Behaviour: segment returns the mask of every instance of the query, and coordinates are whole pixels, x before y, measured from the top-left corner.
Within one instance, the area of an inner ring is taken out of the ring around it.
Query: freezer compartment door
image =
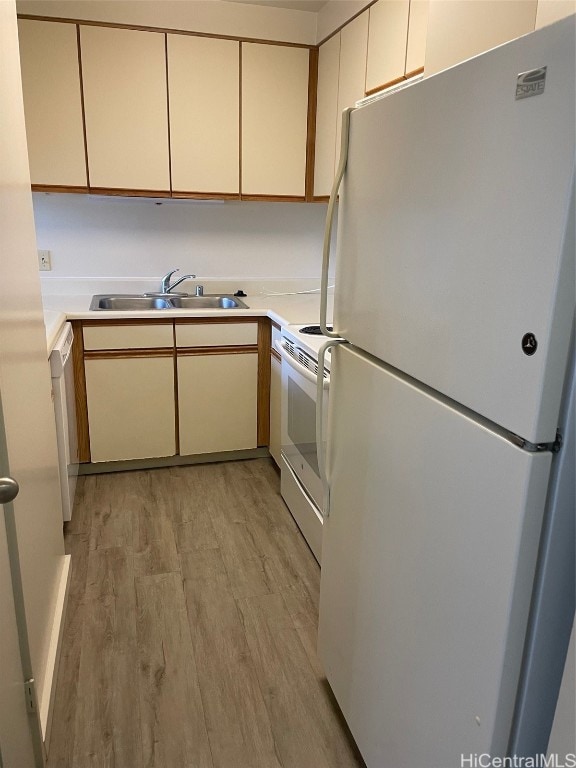
[[[348,341],[534,443],[554,441],[574,308],[574,220],[568,222],[574,168],[575,106],[574,16],[478,57],[351,113],[349,157],[340,201],[334,327]],[[547,66],[544,92],[532,98],[515,99],[519,74]]]
[[[461,754],[505,755],[510,730],[521,661],[551,459],[549,454],[529,454],[347,346],[333,351],[328,468],[331,481],[331,512],[324,525],[319,634],[319,653],[333,691],[369,768],[451,768],[461,765]]]

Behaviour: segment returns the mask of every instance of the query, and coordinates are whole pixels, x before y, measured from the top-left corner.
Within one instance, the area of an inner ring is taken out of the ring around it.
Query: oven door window
[[[318,463],[316,439],[316,402],[289,376],[288,381],[288,408],[287,429],[290,440],[301,456],[308,464],[316,475],[320,476]]]

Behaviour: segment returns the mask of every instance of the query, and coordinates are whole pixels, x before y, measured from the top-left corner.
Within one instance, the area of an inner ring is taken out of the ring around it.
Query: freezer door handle
[[[330,480],[327,469],[327,463],[325,459],[323,414],[324,408],[324,393],[326,388],[323,385],[322,379],[319,375],[317,379],[316,414],[316,441],[318,464],[323,487],[323,504],[321,510],[322,517],[325,519],[329,516],[330,510]],[[319,371],[323,370],[326,352],[331,348],[347,342],[342,339],[337,339],[326,342],[319,350],[318,369]]]
[[[321,281],[320,304],[320,326],[323,334],[332,338],[339,338],[339,333],[327,329],[327,310],[330,252],[330,248],[335,206],[340,186],[346,167],[348,156],[350,116],[354,108],[350,107],[343,110],[342,117],[341,140],[341,146],[339,163],[331,192],[327,211],[324,236]]]

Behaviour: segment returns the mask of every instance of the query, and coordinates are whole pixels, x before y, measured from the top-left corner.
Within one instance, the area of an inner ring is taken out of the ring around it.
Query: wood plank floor
[[[315,651],[319,592],[319,569],[280,496],[278,475],[270,459],[244,461],[80,477],[73,520],[66,526],[66,547],[72,555],[72,575],[49,751],[49,768],[349,768],[364,766],[330,692]]]

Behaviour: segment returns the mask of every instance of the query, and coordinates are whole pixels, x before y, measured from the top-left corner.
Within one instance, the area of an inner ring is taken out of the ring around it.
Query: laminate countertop
[[[156,319],[171,317],[177,318],[188,317],[220,317],[267,316],[274,322],[281,326],[291,324],[310,324],[319,322],[320,297],[318,292],[306,293],[251,295],[242,298],[249,308],[232,310],[214,309],[191,310],[186,309],[135,311],[90,311],[89,307],[92,299],[92,294],[75,295],[43,295],[48,355],[52,351],[64,324],[67,320],[88,319],[110,320],[135,318]],[[330,294],[328,307],[330,320],[332,313],[332,298]]]

